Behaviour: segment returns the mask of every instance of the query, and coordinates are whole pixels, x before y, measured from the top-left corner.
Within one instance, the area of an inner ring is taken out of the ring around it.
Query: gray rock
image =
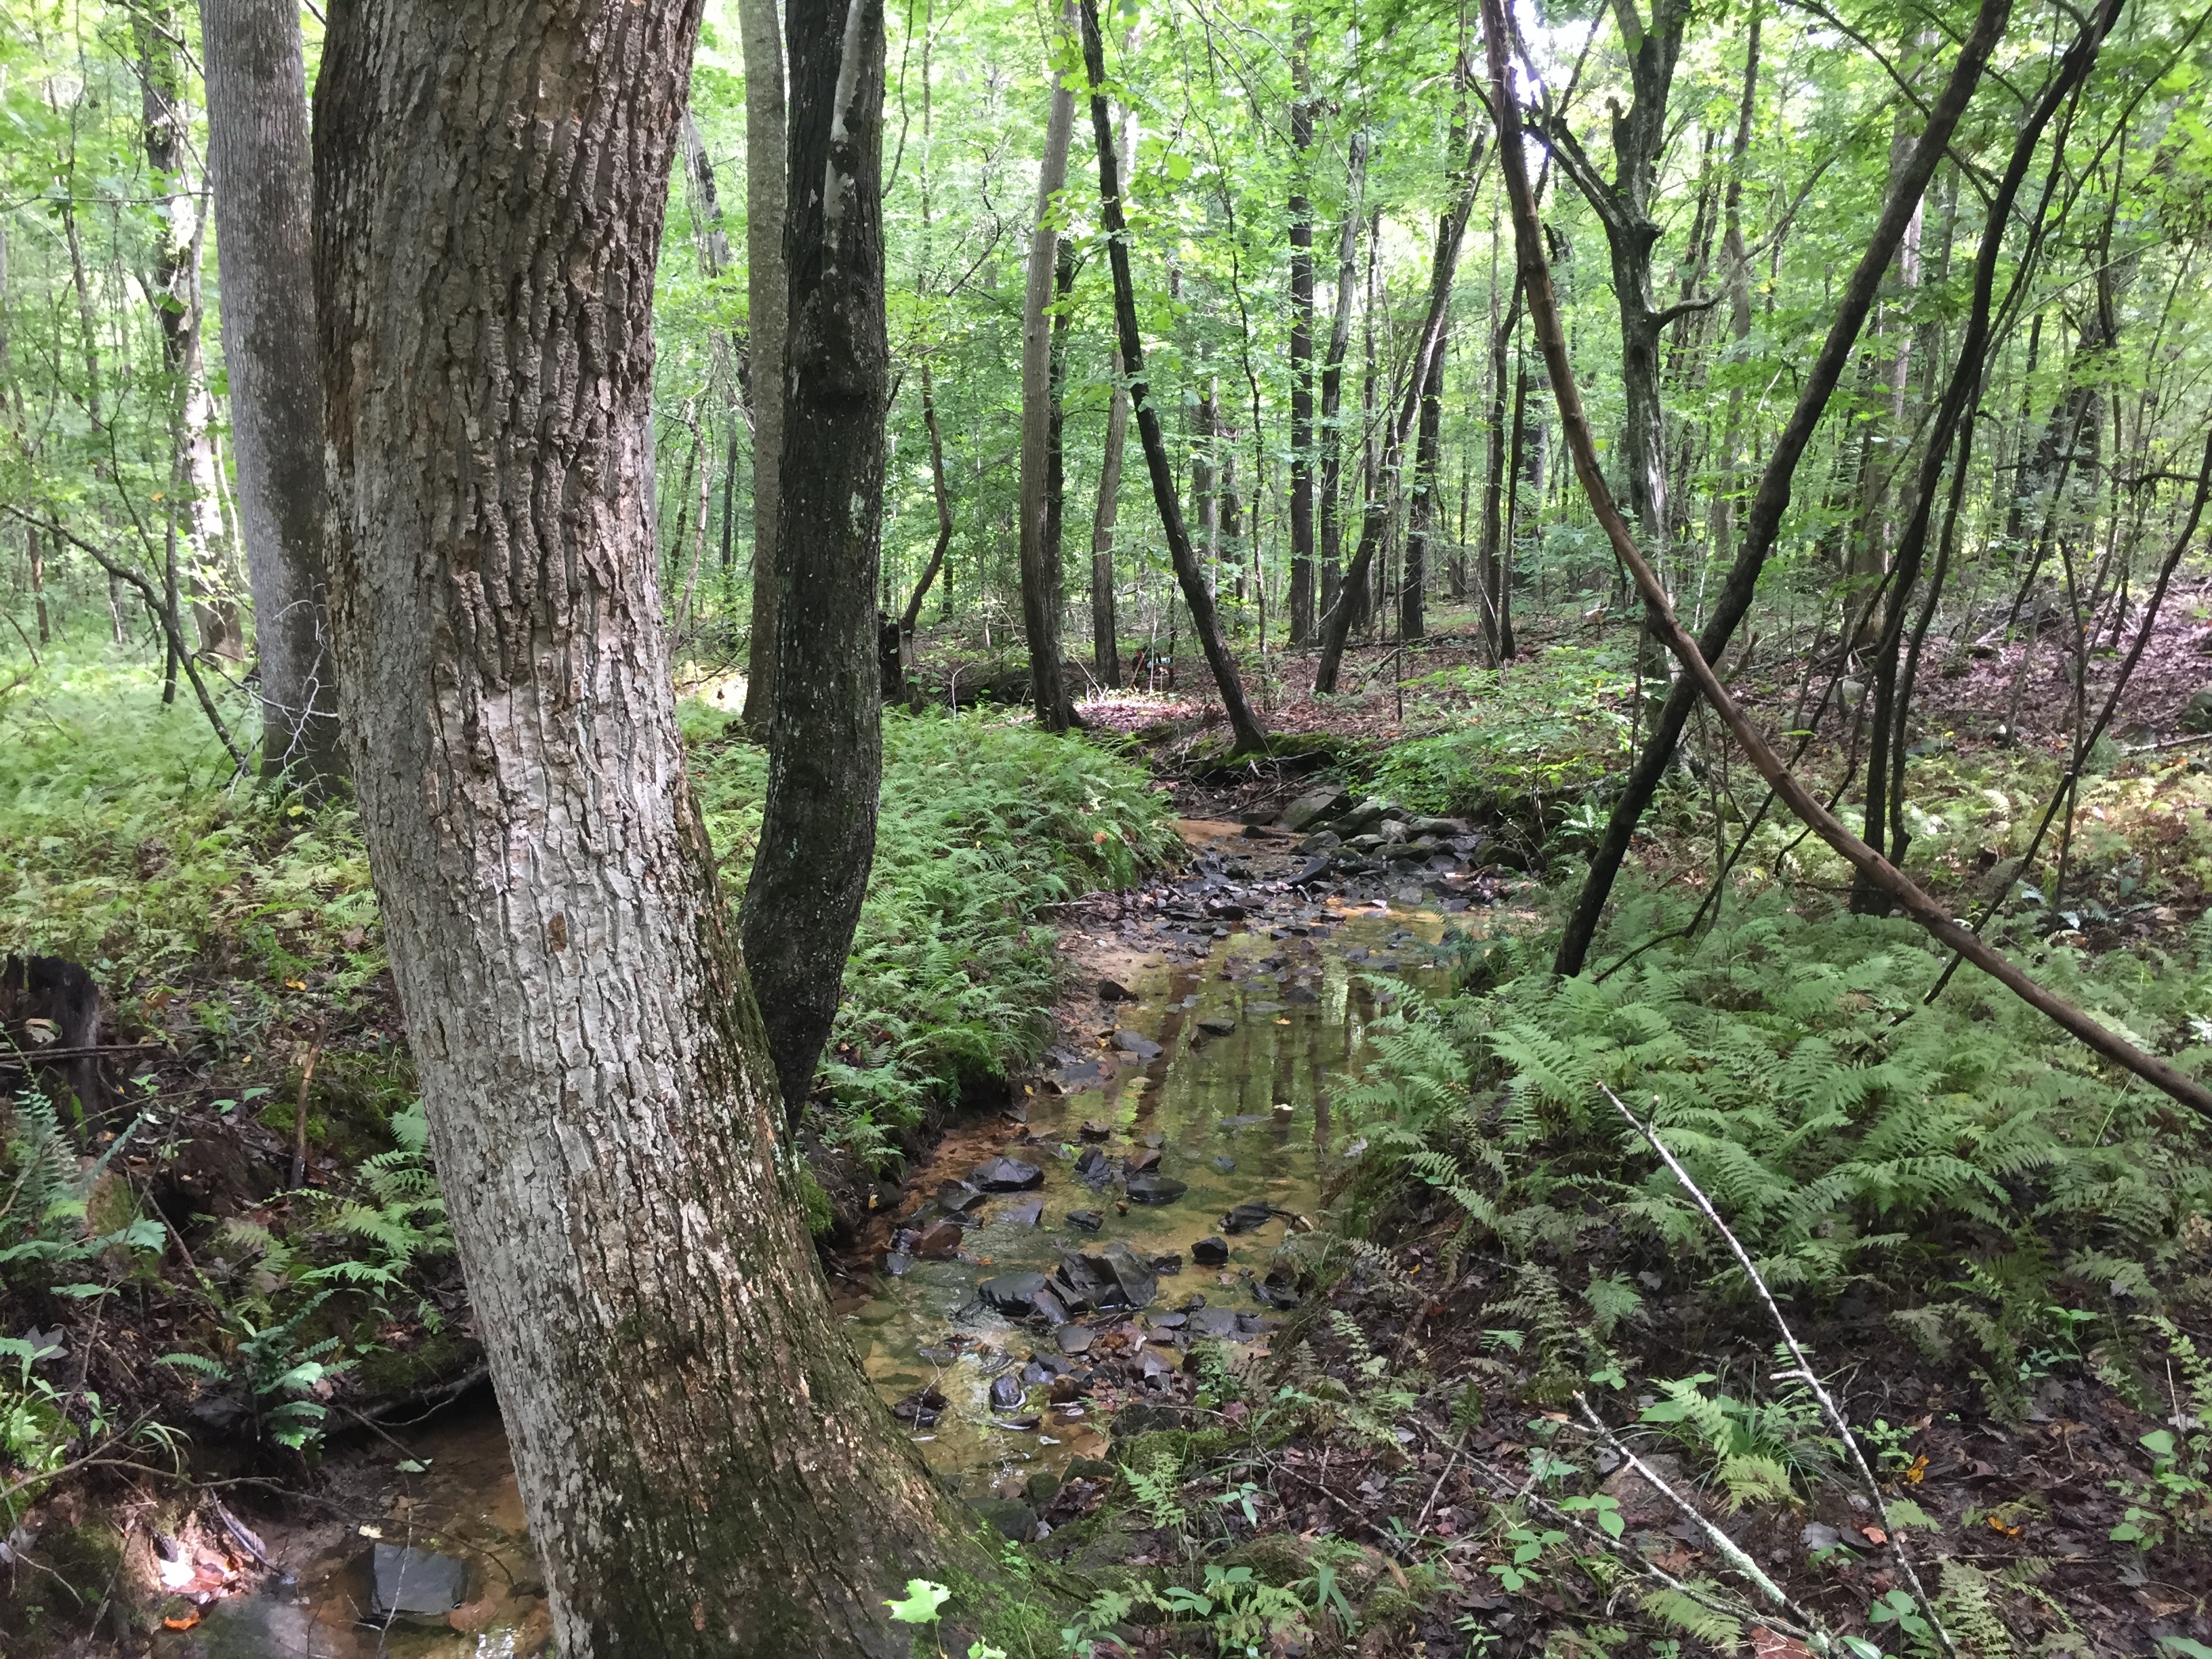
[[[1056,1290],[1071,1305],[1080,1304],[1097,1308],[1124,1307],[1138,1310],[1152,1303],[1157,1292],[1157,1278],[1147,1263],[1137,1256],[1127,1243],[1117,1240],[1101,1249],[1065,1255],[1054,1279]]]
[[[1275,1213],[1269,1206],[1261,1203],[1249,1202],[1235,1206],[1222,1219],[1221,1225],[1224,1232],[1232,1235],[1255,1231],[1267,1224]]]
[[[442,1554],[380,1542],[374,1546],[371,1612],[377,1618],[396,1615],[439,1621],[466,1601],[470,1572],[466,1563]]]
[[[1230,1258],[1230,1248],[1224,1240],[1218,1237],[1210,1237],[1196,1241],[1191,1248],[1192,1259],[1195,1264],[1203,1267],[1218,1267],[1226,1264]]]
[[[939,1183],[936,1194],[936,1200],[942,1208],[954,1214],[963,1213],[980,1204],[986,1196],[981,1190],[963,1182],[948,1180]]]
[[[1378,799],[1370,798],[1340,816],[1331,823],[1330,827],[1348,841],[1371,828],[1382,816],[1384,803]]]
[[[1209,1036],[1224,1037],[1234,1034],[1237,1027],[1237,1020],[1225,1016],[1210,1016],[1196,1022],[1199,1030]]]
[[[1010,1499],[984,1498],[974,1501],[972,1506],[985,1522],[1009,1540],[1018,1542],[1027,1541],[1037,1528],[1037,1520],[1035,1511],[1024,1503]]]
[[[1059,1492],[1061,1484],[1060,1477],[1048,1471],[1040,1471],[1029,1478],[1024,1486],[1024,1494],[1031,1503],[1040,1506],[1048,1503]]]
[[[1088,1352],[1095,1339],[1095,1334],[1087,1328],[1074,1324],[1068,1324],[1061,1327],[1057,1333],[1058,1345],[1064,1354],[1080,1355]]]
[[[1008,1224],[1018,1227],[1034,1229],[1041,1224],[1043,1206],[1041,1200],[1033,1200],[1009,1208],[1001,1218]]]
[[[2196,691],[2184,706],[2178,719],[2178,723],[2181,729],[2193,732],[2212,732],[2212,685]]]
[[[1334,830],[1323,830],[1310,834],[1298,845],[1296,850],[1301,854],[1309,856],[1318,854],[1334,851],[1343,844],[1341,837]]]
[[[998,1410],[1007,1411],[1018,1407],[1022,1403],[1024,1395],[1024,1386],[1018,1376],[1011,1372],[1004,1373],[992,1382],[989,1393],[990,1404]]]
[[[1349,792],[1338,786],[1324,786],[1297,798],[1285,808],[1278,822],[1281,828],[1294,832],[1300,831],[1343,809],[1350,803]]]
[[[1460,819],[1441,817],[1417,817],[1408,821],[1407,827],[1410,833],[1417,836],[1424,835],[1439,837],[1448,837],[1465,836],[1470,833],[1470,826]]]
[[[1404,823],[1386,818],[1376,825],[1374,831],[1379,844],[1390,845],[1405,842],[1410,838]]]
[[[1180,1199],[1188,1189],[1186,1182],[1155,1174],[1140,1174],[1130,1177],[1126,1184],[1126,1190],[1130,1201],[1148,1206],[1165,1205]]]
[[[1115,1032],[1114,1043],[1115,1048],[1124,1053],[1143,1060],[1156,1058],[1162,1053],[1161,1045],[1135,1030],[1121,1030]]]
[[[1067,1224],[1084,1231],[1096,1233],[1103,1226],[1104,1219],[1103,1212],[1094,1210],[1078,1210],[1068,1212],[1066,1218]]]
[[[969,1183],[987,1193],[997,1193],[1027,1190],[1041,1184],[1044,1175],[1039,1167],[1014,1158],[1002,1157],[985,1162],[971,1171]]]
[[[1094,1185],[1103,1182],[1110,1173],[1110,1164],[1105,1152],[1097,1146],[1086,1146],[1075,1161],[1075,1172],[1079,1178]]]
[[[1030,1270],[986,1279],[977,1285],[977,1294],[986,1304],[1000,1313],[1016,1317],[1026,1316],[1036,1311],[1036,1297],[1048,1288],[1044,1274]]]

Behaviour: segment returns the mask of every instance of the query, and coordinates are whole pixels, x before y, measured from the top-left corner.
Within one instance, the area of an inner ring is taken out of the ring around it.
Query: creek
[[[1237,1356],[1261,1355],[1294,1292],[1267,1277],[1285,1237],[1311,1224],[1327,1172],[1346,1152],[1330,1100],[1362,1062],[1367,1025],[1410,987],[1433,991],[1446,982],[1445,917],[1432,910],[1325,902],[1275,912],[1133,961],[1086,1029],[1086,1041],[1055,1048],[1044,1081],[1002,1116],[959,1126],[908,1179],[832,1291],[867,1370],[932,1468],[979,1507],[1010,1504],[1030,1480],[1103,1455],[1113,1414],[1182,1366],[1194,1337],[1216,1334]],[[503,1431],[488,1403],[333,1455],[322,1489],[290,1506],[302,1519],[266,1528],[264,1542],[280,1568],[255,1592],[212,1602],[189,1633],[165,1632],[156,1645],[166,1659],[493,1659],[540,1651],[550,1630]],[[995,1312],[978,1287],[1062,1271],[1067,1257],[1140,1261],[1155,1291],[1146,1307],[1073,1308],[1058,1328]],[[375,1577],[439,1571],[398,1553],[410,1547],[463,1564],[451,1590],[461,1605],[445,1617],[376,1616]],[[1003,1157],[1039,1172],[1028,1188],[971,1199],[958,1186],[980,1166]],[[1201,1240],[1218,1240],[1226,1259],[1204,1266],[1194,1258]],[[1133,1201],[1132,1175],[1156,1176],[1135,1189],[1169,1202]],[[934,1227],[936,1255],[915,1250]]]

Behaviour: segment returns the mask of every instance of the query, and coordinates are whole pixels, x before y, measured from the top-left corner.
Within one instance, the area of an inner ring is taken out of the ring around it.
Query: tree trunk
[[[245,645],[237,606],[225,583],[227,535],[220,505],[213,431],[214,409],[205,375],[202,332],[204,313],[200,271],[205,228],[197,180],[191,176],[190,119],[183,101],[185,76],[181,34],[173,12],[167,3],[155,3],[133,20],[139,51],[145,149],[162,209],[147,288],[161,337],[169,393],[173,465],[168,495],[183,504],[178,530],[180,586],[188,582],[200,650],[214,656],[242,660]]]
[[[1507,348],[1518,325],[1521,295],[1516,278],[1503,318],[1493,313],[1487,372],[1492,389],[1486,447],[1486,476],[1476,565],[1477,604],[1485,657],[1493,666],[1506,657],[1504,586],[1500,551],[1508,465],[1506,416]],[[1515,400],[1516,422],[1522,404],[1519,389]],[[1513,448],[1519,449],[1517,426],[1513,435]]]
[[[1022,337],[1018,559],[1034,708],[1040,725],[1048,731],[1066,731],[1072,722],[1072,699],[1062,672],[1061,623],[1062,584],[1057,540],[1047,545],[1048,480],[1055,402],[1052,359],[1054,325],[1051,313],[1060,240],[1054,219],[1056,200],[1065,185],[1073,117],[1073,93],[1062,75],[1054,77],[1029,254]]]
[[[901,620],[902,650],[910,654],[923,604],[943,565],[955,528],[945,465],[941,431],[934,404],[929,366],[926,361],[921,366],[921,395],[925,428],[929,443],[933,497],[939,524],[938,537],[930,558],[916,585]]]
[[[1364,220],[1364,182],[1369,148],[1366,133],[1363,131],[1354,132],[1347,147],[1347,204],[1338,237],[1338,258],[1331,334],[1322,368],[1320,419],[1322,449],[1320,510],[1321,605],[1323,615],[1334,608],[1339,596],[1340,562],[1342,452],[1341,428],[1342,374],[1350,343],[1360,231]]]
[[[302,46],[297,5],[284,0],[201,0],[210,178],[217,216],[224,358],[228,370],[239,514],[254,613],[264,776],[289,775],[317,796],[343,777],[323,569],[324,457],[319,387],[302,367],[313,362],[316,338],[311,214],[313,185]]]
[[[1346,641],[1355,617],[1356,601],[1367,593],[1373,565],[1389,514],[1389,494],[1405,441],[1428,392],[1432,368],[1441,354],[1461,242],[1473,206],[1484,135],[1478,131],[1472,142],[1457,198],[1437,227],[1425,319],[1416,340],[1414,356],[1402,404],[1394,413],[1368,487],[1361,538],[1351,567],[1345,572],[1337,602],[1322,621],[1321,654],[1314,688],[1317,693],[1334,693]]]
[[[1121,684],[1121,670],[1118,650],[1114,553],[1119,498],[1130,404],[1118,345],[1111,356],[1115,383],[1110,397],[1102,451],[1101,471],[1092,532],[1091,586],[1095,672],[1105,685],[1118,689]]]
[[[1094,0],[1080,0],[1083,45],[1090,87],[1095,146],[1100,173],[1103,224],[1107,234],[1120,346],[1129,381],[1130,398],[1171,559],[1233,732],[1235,754],[1264,751],[1267,739],[1245,696],[1237,670],[1221,638],[1212,597],[1191,549],[1158,414],[1149,400],[1129,256],[1128,240],[1107,100],[1102,89],[1105,78],[1103,41]]]
[[[394,0],[333,11],[316,94],[317,269],[332,499],[330,571],[343,715],[394,967],[459,1250],[496,1379],[560,1650],[568,1656],[905,1656],[882,1601],[909,1576],[974,1560],[927,1473],[897,1434],[843,1340],[803,1233],[753,999],[723,917],[674,712],[644,473],[653,350],[651,303],[668,174],[698,8]],[[824,130],[842,20],[794,0],[799,76]],[[843,247],[872,247],[874,176],[846,153]],[[847,130],[871,140],[874,76],[861,74]],[[827,301],[855,285],[809,260],[807,291]],[[872,453],[871,423],[853,420],[833,449]],[[856,33],[864,63],[881,44],[874,26]]]
[[[835,1015],[843,970],[872,864],[882,755],[876,625],[889,368],[880,198],[884,29],[881,1],[790,0],[791,191],[785,235],[790,296],[777,541],[781,584],[769,774],[759,846],[744,906],[744,939],[788,1115],[797,1125]]]
[[[1441,455],[1442,399],[1448,342],[1440,341],[1431,362],[1421,398],[1417,430],[1413,481],[1408,507],[1407,540],[1399,598],[1399,633],[1401,642],[1425,637],[1425,592],[1427,576],[1427,554],[1436,518],[1436,497]]]
[[[1313,35],[1310,18],[1302,13],[1295,27],[1291,64],[1293,91],[1291,120],[1294,174],[1289,204],[1291,331],[1289,338],[1291,438],[1288,481],[1291,549],[1288,605],[1288,641],[1294,647],[1310,642],[1315,624],[1315,542],[1313,465],[1315,276],[1310,172],[1314,127],[1310,64]]]
[[[780,540],[781,465],[787,421],[786,358],[791,313],[786,240],[789,173],[784,50],[776,0],[738,0],[745,71],[748,288],[750,376],[754,390],[752,514],[754,532],[752,605],[744,725],[763,740],[770,734],[777,709],[778,622],[787,576]]]
[[[1868,246],[1844,285],[1826,337],[1763,472],[1729,577],[1699,638],[1698,647],[1708,662],[1718,659],[1755,596],[1759,575],[1779,532],[1797,465],[1848,362],[1898,244],[1962,115],[2009,15],[2010,0],[1984,0],[1942,91],[1934,101],[1905,172],[1893,182]],[[1664,775],[1699,692],[1692,679],[1676,680],[1617,802],[1555,957],[1554,970],[1565,977],[1580,973],[1630,840]]]

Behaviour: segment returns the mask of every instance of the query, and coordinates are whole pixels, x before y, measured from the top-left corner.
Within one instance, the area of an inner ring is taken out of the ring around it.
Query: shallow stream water
[[[1055,1050],[1054,1078],[1012,1115],[957,1129],[904,1184],[908,1195],[879,1224],[877,1263],[858,1262],[836,1287],[836,1304],[887,1403],[934,1391],[944,1405],[907,1428],[927,1460],[967,1498],[985,1500],[1104,1449],[1111,1387],[1053,1404],[1045,1368],[1084,1377],[1093,1341],[1176,1364],[1202,1298],[1210,1325],[1245,1352],[1260,1352],[1283,1316],[1268,1305],[1266,1276],[1283,1239],[1317,1207],[1325,1167],[1345,1150],[1329,1106],[1360,1062],[1366,1024],[1396,998],[1381,975],[1432,990],[1443,983],[1443,915],[1370,906],[1355,912],[1317,907],[1297,919],[1229,933],[1197,959],[1164,957],[1121,982],[1127,997],[1101,1002],[1085,1046]],[[486,1659],[540,1651],[550,1628],[503,1431],[488,1405],[397,1436],[419,1471],[400,1472],[398,1447],[375,1440],[332,1463],[325,1493],[305,1503],[310,1520],[270,1532],[265,1541],[283,1570],[256,1593],[213,1603],[189,1633],[164,1632],[158,1648],[171,1659]],[[1146,1263],[1176,1256],[1147,1309],[1077,1312],[1065,1332],[993,1312],[977,1286],[1027,1271],[1051,1273],[1070,1253],[1097,1253],[1119,1242]],[[370,1622],[374,1551],[379,1543],[438,1552],[467,1565],[466,1602],[446,1620]],[[950,1216],[936,1193],[1000,1155],[1036,1166],[1042,1178],[1029,1190],[991,1194],[967,1210],[955,1254],[933,1259],[890,1249]],[[1128,1201],[1127,1164],[1155,1151],[1158,1175],[1186,1188],[1165,1204]],[[1237,1205],[1267,1206],[1263,1224],[1232,1233],[1223,1222]],[[1224,1263],[1199,1266],[1193,1247],[1210,1237],[1228,1246]],[[1095,1147],[1109,1174],[1094,1183],[1079,1174],[1079,1159]]]

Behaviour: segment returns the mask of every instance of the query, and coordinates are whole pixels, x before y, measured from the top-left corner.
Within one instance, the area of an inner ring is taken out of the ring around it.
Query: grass
[[[343,1009],[355,1004],[385,967],[380,927],[356,814],[344,805],[315,810],[234,775],[227,758],[194,709],[161,708],[152,673],[84,648],[52,654],[32,686],[0,705],[0,954],[33,951],[84,962],[117,997],[197,996],[198,1022],[222,1051],[250,1052],[253,1030],[273,1011],[309,998]],[[877,854],[824,1075],[831,1137],[871,1159],[892,1157],[895,1134],[981,1079],[997,1078],[1042,1051],[1058,988],[1048,906],[1091,889],[1124,884],[1176,848],[1164,804],[1139,769],[1082,738],[1050,736],[1007,714],[906,715],[885,715],[885,763]],[[765,752],[728,736],[723,714],[702,702],[681,706],[697,788],[732,898],[742,894],[766,785]]]

